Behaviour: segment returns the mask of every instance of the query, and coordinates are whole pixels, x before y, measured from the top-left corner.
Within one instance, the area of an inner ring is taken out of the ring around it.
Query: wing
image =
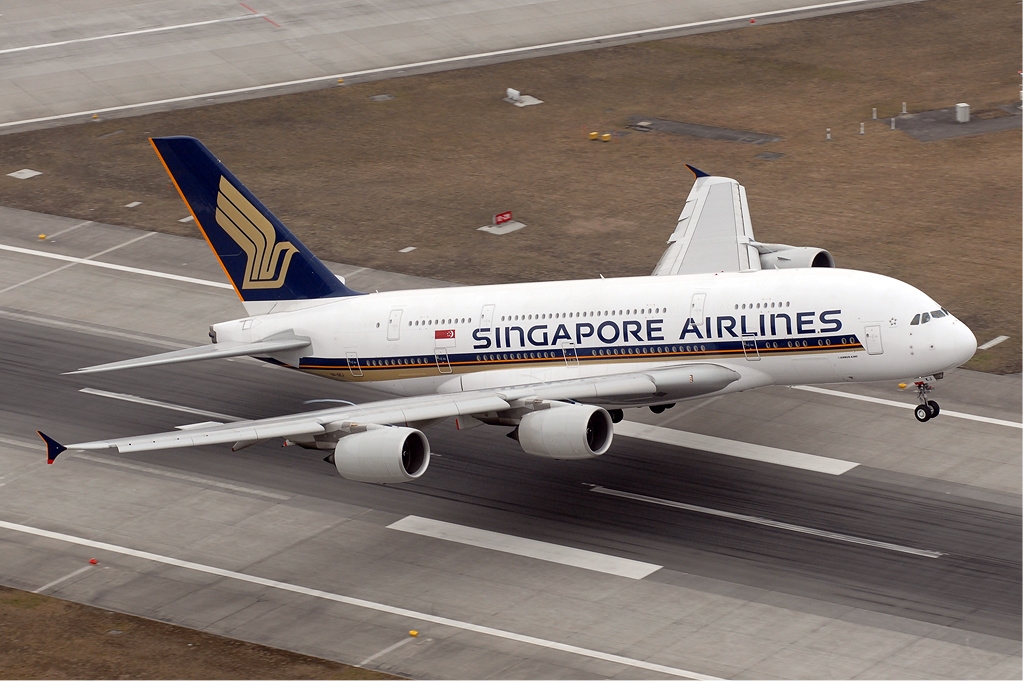
[[[249,343],[237,342],[226,342],[206,346],[202,346],[88,367],[65,373],[70,374],[84,374],[195,361],[217,358],[225,358],[243,356],[265,356],[286,351],[302,349],[312,344],[309,338],[295,336],[291,331],[258,341]]]
[[[676,229],[668,241],[669,247],[662,256],[652,275],[666,275],[748,271],[761,269],[758,251],[752,244],[754,240],[744,187],[733,179],[709,175],[688,165],[697,178],[678,220]]]
[[[546,401],[573,401],[605,405],[627,405],[638,400],[658,400],[666,402],[709,394],[723,389],[740,378],[740,374],[728,367],[713,364],[701,363],[615,375],[491,389],[385,400],[348,407],[340,407],[270,418],[221,424],[207,424],[161,433],[73,444],[65,446],[40,432],[47,445],[49,463],[65,450],[116,450],[122,453],[230,443],[237,449],[272,438],[286,438],[313,441],[322,436],[332,439],[363,430],[367,426],[409,426],[454,416],[474,416],[527,411]]]

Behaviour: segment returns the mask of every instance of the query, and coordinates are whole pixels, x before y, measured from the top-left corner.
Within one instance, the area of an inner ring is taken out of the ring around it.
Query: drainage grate
[[[734,130],[730,129],[641,116],[629,116],[629,125],[632,129],[640,131],[655,131],[671,134],[740,142],[752,144],[762,144],[780,141],[781,137],[762,133]]]

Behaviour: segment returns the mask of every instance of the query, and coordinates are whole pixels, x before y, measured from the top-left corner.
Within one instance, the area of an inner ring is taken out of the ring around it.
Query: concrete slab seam
[[[225,569],[66,534],[0,520],[0,528],[132,557],[203,573],[232,579],[393,615],[518,642],[677,677],[698,680],[717,681],[717,677],[710,676],[690,671],[531,636],[374,602]]]

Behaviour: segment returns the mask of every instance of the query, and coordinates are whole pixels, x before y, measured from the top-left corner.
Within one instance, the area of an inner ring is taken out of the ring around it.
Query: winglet
[[[711,175],[689,164],[686,164],[686,167],[691,171],[692,171],[697,179],[704,177],[709,177]]]
[[[40,438],[46,443],[47,449],[47,463],[52,465],[59,454],[67,450],[67,448],[40,431],[36,431]]]

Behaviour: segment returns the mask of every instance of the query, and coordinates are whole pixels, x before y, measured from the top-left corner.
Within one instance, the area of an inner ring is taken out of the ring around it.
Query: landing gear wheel
[[[932,419],[938,416],[940,412],[940,408],[937,402],[933,401],[928,401],[927,404],[930,410],[930,415]]]
[[[649,407],[650,411],[656,414],[661,414],[668,408],[664,405],[654,405]]]
[[[612,409],[608,412],[613,423],[620,423],[624,418],[624,414],[622,409]]]
[[[914,411],[915,416],[918,421],[922,423],[928,421],[931,417],[931,410],[928,406],[922,405],[918,405]]]

